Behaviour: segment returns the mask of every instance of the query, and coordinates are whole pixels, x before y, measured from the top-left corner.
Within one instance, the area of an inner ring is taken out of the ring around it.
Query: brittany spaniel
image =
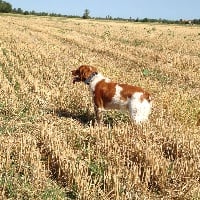
[[[137,124],[141,123],[148,120],[149,115],[151,112],[152,103],[150,94],[139,87],[126,84],[120,84],[113,82],[109,79],[103,76],[101,73],[97,72],[97,69],[94,67],[86,65],[82,65],[77,69],[72,71],[72,75],[74,76],[73,83],[79,82],[83,82],[88,85],[93,96],[94,106],[97,122],[100,123],[102,111],[109,109],[125,110],[129,111],[131,117],[135,122]]]

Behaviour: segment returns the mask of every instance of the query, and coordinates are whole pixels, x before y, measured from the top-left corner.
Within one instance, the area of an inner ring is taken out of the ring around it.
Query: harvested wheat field
[[[94,200],[101,199],[105,200],[176,199],[200,199],[200,26],[184,26],[89,20],[11,15],[0,15],[0,167],[0,199],[69,199]],[[91,124],[94,118],[93,103],[86,84],[80,83],[72,84],[71,70],[83,64],[93,65],[106,76],[115,81],[140,86],[151,92],[154,100],[152,113],[149,122],[140,126],[134,126],[130,123],[128,114],[115,111],[104,113],[103,125],[99,126]]]

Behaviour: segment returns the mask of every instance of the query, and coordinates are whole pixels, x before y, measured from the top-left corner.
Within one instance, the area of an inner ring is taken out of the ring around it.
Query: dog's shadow
[[[73,112],[66,109],[61,108],[57,108],[52,111],[52,112],[59,117],[70,118],[71,118],[80,122],[81,124],[86,125],[90,124],[92,121],[92,125],[94,122],[94,118],[95,118],[94,114],[93,114],[87,110],[77,110],[75,113],[73,110]]]
[[[90,125],[95,126],[96,122],[97,123],[95,119],[96,119],[94,113],[91,113],[89,110],[85,109],[78,109],[75,111],[71,111],[66,109],[60,108],[55,108],[57,109],[53,109],[52,112],[53,114],[61,118],[61,117],[68,118],[72,118],[72,119],[77,121],[84,125]],[[120,121],[121,122],[126,122],[128,121],[128,117],[122,114],[118,114],[114,116],[108,113],[107,115],[105,112],[102,122],[102,124],[107,125],[109,125],[109,127],[113,127],[115,125]]]

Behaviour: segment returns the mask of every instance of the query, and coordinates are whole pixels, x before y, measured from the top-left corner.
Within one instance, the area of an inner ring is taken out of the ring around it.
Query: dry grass
[[[0,111],[0,195],[2,199],[111,199],[115,200],[136,199],[200,199],[200,82],[200,28],[196,26],[172,26],[168,25],[93,21],[58,18],[13,16],[1,15],[0,20]],[[154,109],[149,123],[142,126],[133,128],[129,123],[128,116],[117,112],[108,112],[104,119],[104,124],[100,127],[91,125],[94,117],[92,101],[86,86],[82,84],[73,85],[70,71],[82,64],[88,64],[96,66],[104,74],[110,78],[118,81],[141,86],[151,91],[154,98]]]

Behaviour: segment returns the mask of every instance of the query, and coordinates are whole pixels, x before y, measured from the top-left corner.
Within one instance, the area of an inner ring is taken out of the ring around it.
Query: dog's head
[[[74,76],[73,81],[73,83],[79,82],[83,81],[81,82],[86,82],[92,74],[97,73],[97,69],[94,67],[86,65],[83,65],[78,68],[79,69],[73,70],[71,71],[73,76]]]

